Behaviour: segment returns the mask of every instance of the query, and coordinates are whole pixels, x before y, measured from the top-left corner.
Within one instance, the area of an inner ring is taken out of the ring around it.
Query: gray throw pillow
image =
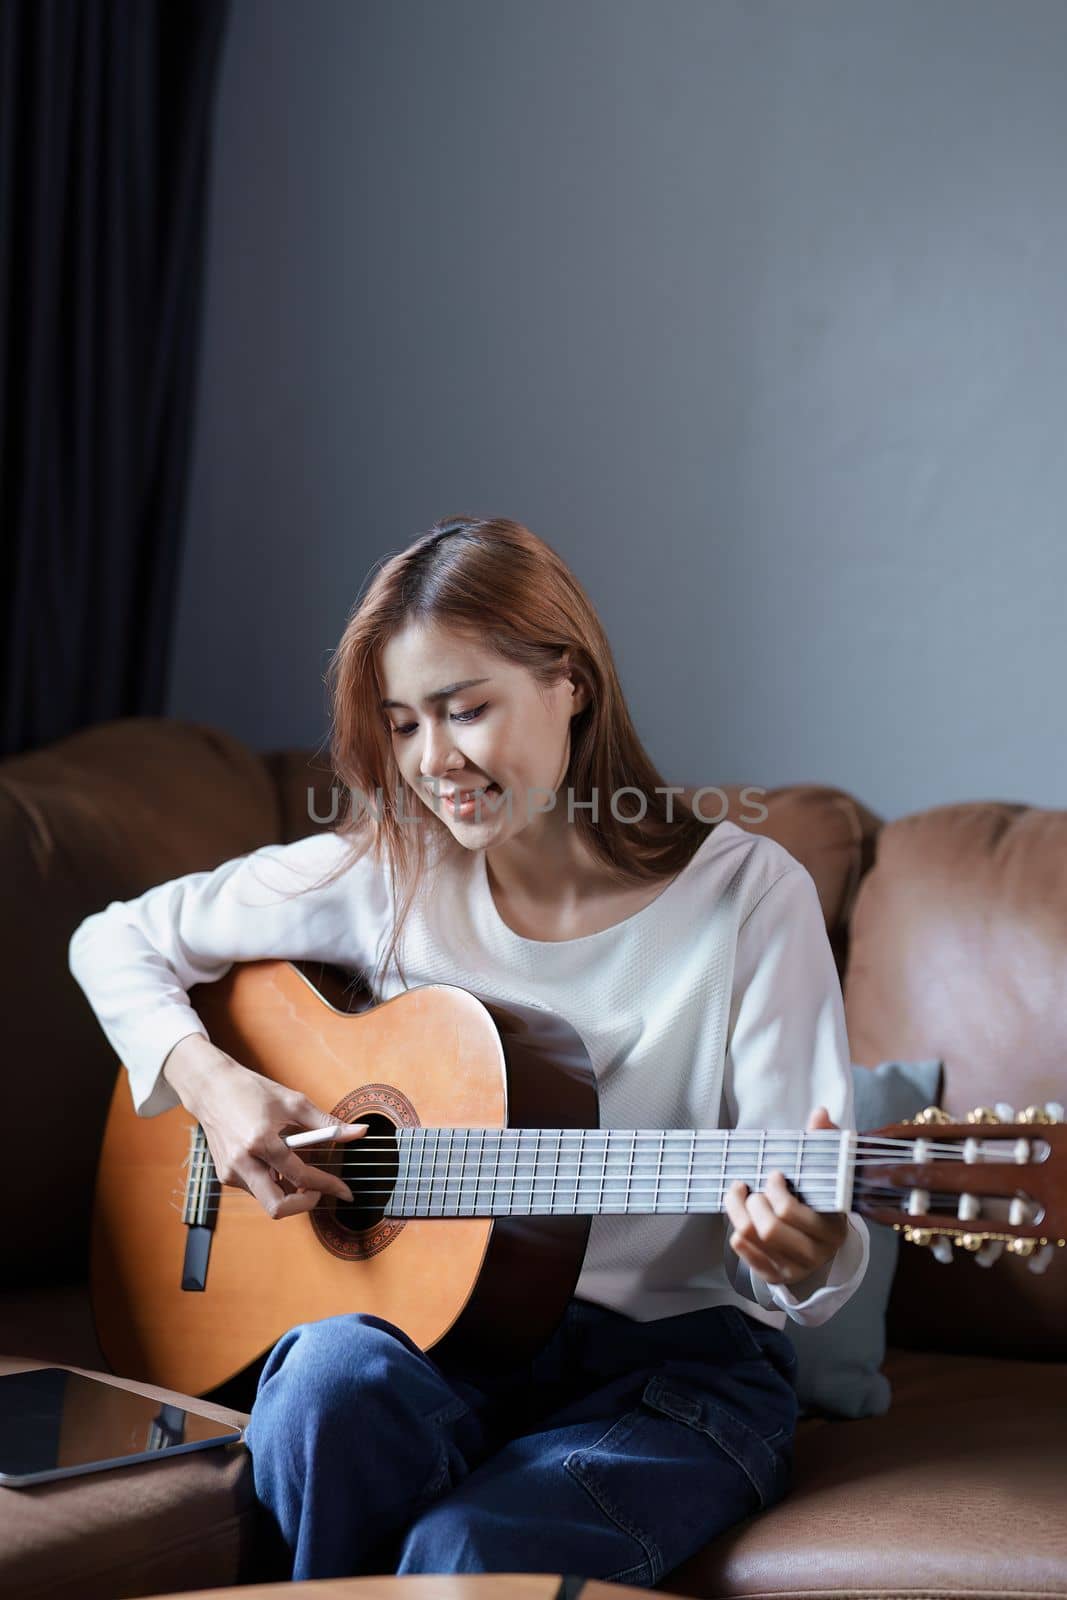
[[[817,1327],[803,1327],[787,1318],[786,1331],[795,1346],[798,1362],[797,1387],[802,1413],[854,1418],[886,1413],[890,1402],[890,1384],[880,1369],[885,1355],[885,1318],[899,1251],[899,1235],[889,1226],[868,1222],[871,1256],[864,1280],[846,1303],[827,1322]],[[939,1059],[912,1063],[884,1062],[873,1069],[853,1065],[855,1118],[858,1131],[863,1132],[913,1117],[926,1106],[938,1104],[943,1064]]]

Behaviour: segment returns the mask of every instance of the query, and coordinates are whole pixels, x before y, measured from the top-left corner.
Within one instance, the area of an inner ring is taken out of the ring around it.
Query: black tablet
[[[143,1461],[154,1461],[181,1453],[242,1440],[243,1430],[190,1409],[167,1404],[105,1381],[55,1366],[0,1375],[0,1486],[20,1487]]]

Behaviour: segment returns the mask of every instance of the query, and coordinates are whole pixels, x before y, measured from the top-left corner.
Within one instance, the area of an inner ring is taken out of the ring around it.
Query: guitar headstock
[[[975,1108],[959,1123],[938,1107],[928,1107],[914,1119],[858,1135],[853,1207],[872,1221],[892,1226],[907,1242],[929,1248],[938,1261],[951,1261],[954,1245],[972,1254],[981,1266],[991,1265],[1003,1251],[1027,1259],[1031,1271],[1043,1272],[1057,1249],[1067,1246],[1067,1132],[1062,1104],[1050,1103],[1016,1112],[1008,1104]]]

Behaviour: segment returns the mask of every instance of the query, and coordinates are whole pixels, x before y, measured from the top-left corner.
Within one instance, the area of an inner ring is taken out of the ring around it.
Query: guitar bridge
[[[182,1291],[203,1292],[206,1288],[206,1279],[216,1215],[218,1182],[211,1153],[202,1127],[198,1123],[193,1131],[187,1165],[188,1169],[183,1215],[187,1230],[181,1284]]]

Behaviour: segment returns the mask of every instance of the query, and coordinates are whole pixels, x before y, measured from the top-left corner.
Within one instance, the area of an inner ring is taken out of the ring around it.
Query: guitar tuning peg
[[[909,1119],[912,1123],[918,1125],[944,1123],[952,1121],[951,1115],[938,1106],[929,1106],[920,1111],[913,1119]]]
[[[1008,1245],[1009,1252],[1019,1257],[1033,1257],[1038,1248],[1037,1240],[1029,1236],[1021,1236],[1010,1241]]]
[[[1055,1120],[1045,1109],[1036,1105],[1030,1105],[1018,1114],[1016,1119],[1019,1123],[1032,1124],[1046,1124]]]
[[[1060,1122],[1064,1120],[1064,1107],[1060,1102],[1046,1102],[1044,1108],[1046,1113],[1052,1122]]]
[[[1012,1123],[1016,1120],[1014,1109],[1011,1105],[1005,1102],[997,1102],[994,1107],[995,1112],[1002,1122],[1007,1123]]]
[[[952,1240],[949,1236],[942,1234],[937,1236],[931,1246],[931,1253],[936,1260],[943,1264],[951,1263],[953,1256]]]
[[[1039,1274],[1044,1272],[1054,1252],[1055,1247],[1052,1243],[1047,1243],[1031,1256],[1027,1262],[1028,1269],[1032,1272]]]
[[[999,1239],[988,1239],[975,1254],[974,1259],[977,1264],[983,1267],[989,1267],[997,1260],[1004,1250],[1004,1241]]]
[[[986,1123],[996,1123],[1000,1121],[999,1117],[990,1107],[978,1106],[966,1114],[966,1121],[971,1124]]]

